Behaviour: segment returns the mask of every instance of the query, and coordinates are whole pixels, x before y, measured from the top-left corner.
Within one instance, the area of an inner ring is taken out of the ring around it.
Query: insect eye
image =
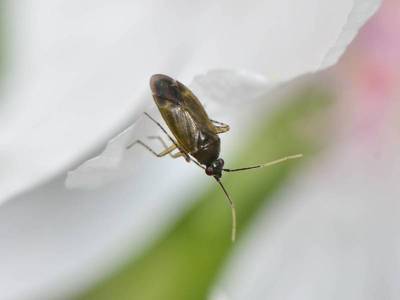
[[[206,174],[210,176],[214,174],[214,168],[212,166],[208,166],[205,170]]]
[[[222,168],[224,164],[224,163],[223,159],[220,158],[218,159],[212,163],[213,168],[216,169],[222,169]]]
[[[220,158],[216,161],[218,161],[218,164],[221,169],[224,165],[224,160],[221,158]]]

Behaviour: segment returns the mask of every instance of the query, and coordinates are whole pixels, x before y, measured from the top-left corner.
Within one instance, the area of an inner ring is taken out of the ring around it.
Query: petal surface
[[[336,46],[343,50],[352,38],[342,39],[343,28],[349,28],[354,34],[377,6],[380,1],[364,1],[372,4],[361,16],[361,22],[353,22],[352,12],[363,4],[346,0],[336,1],[297,0],[240,2],[186,1],[112,1],[59,1],[8,2],[11,26],[8,69],[4,70],[4,85],[0,114],[0,159],[2,163],[0,226],[2,245],[0,252],[0,290],[4,299],[25,299],[34,295],[41,299],[52,299],[62,291],[75,290],[94,280],[92,266],[100,266],[98,276],[127,252],[137,251],[158,234],[159,228],[184,208],[181,195],[192,192],[205,181],[192,166],[167,160],[155,162],[137,151],[127,155],[116,148],[116,155],[109,156],[108,164],[129,171],[127,175],[95,191],[67,190],[64,185],[65,175],[84,161],[102,152],[107,142],[135,122],[151,103],[147,79],[154,73],[167,73],[186,83],[197,77],[196,92],[216,102],[225,99],[241,100],[238,95],[248,95],[246,102],[256,99],[276,85],[299,75],[326,67],[335,62],[343,51],[337,51],[326,61],[325,56]],[[115,167],[113,177],[122,175]]]
[[[218,2],[164,1],[131,2],[121,1],[105,2],[56,0],[34,3],[9,1],[5,6],[10,16],[9,56],[0,115],[1,157],[4,173],[0,180],[1,202],[61,173],[103,146],[105,142],[137,119],[149,100],[148,78],[154,73],[167,73],[185,82],[190,81],[194,76],[215,69],[244,70],[265,76],[269,80],[281,82],[298,75],[325,67],[335,62],[353,35],[378,5],[379,1],[331,1],[301,0],[233,2],[227,0]],[[344,35],[344,31],[353,33]]]

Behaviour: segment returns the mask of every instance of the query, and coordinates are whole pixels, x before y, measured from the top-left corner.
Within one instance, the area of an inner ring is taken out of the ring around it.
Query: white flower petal
[[[127,148],[135,139],[139,137],[139,132],[144,131],[140,126],[140,122],[139,120],[107,143],[107,145],[103,152],[98,156],[88,160],[74,170],[69,172],[65,183],[67,188],[96,188],[109,181],[117,178],[121,178],[121,174],[128,172],[126,176],[131,175],[128,171],[135,167],[131,166],[127,161],[123,161],[124,156],[126,156]],[[125,168],[129,165],[129,169]],[[155,131],[158,129],[154,127]]]
[[[64,188],[65,172],[103,149],[107,141],[137,120],[151,101],[147,78],[154,73],[167,73],[187,83],[200,74],[207,74],[194,89],[208,98],[241,100],[240,96],[256,97],[276,84],[298,75],[316,70],[333,44],[341,45],[340,34],[347,21],[347,16],[354,6],[349,0],[332,1],[296,0],[242,2],[183,1],[118,1],[108,2],[50,0],[37,2],[11,1],[14,35],[11,61],[0,113],[0,155],[3,173],[0,183],[1,203],[15,195],[15,200],[4,204],[0,212],[0,266],[1,295],[3,299],[19,299],[35,295],[37,299],[56,298],[62,291],[79,288],[103,274],[105,267],[114,265],[116,257],[131,250],[129,246],[137,250],[156,233],[164,222],[183,209],[182,202],[191,199],[176,196],[178,186],[182,194],[199,186],[206,178],[197,175],[199,170],[190,165],[170,160],[154,160],[140,150],[126,156],[122,169],[132,172],[129,178],[116,181],[95,191],[68,190]],[[214,83],[216,73],[206,73],[213,69],[234,71]],[[112,166],[121,165],[117,148],[117,156],[112,151],[107,164]],[[48,182],[26,193],[21,192],[44,181]],[[196,186],[186,186],[192,177],[197,179]],[[357,30],[361,24],[350,24]],[[95,186],[104,181],[93,181]]]
[[[366,21],[379,7],[381,1],[369,0],[354,0],[353,6],[348,16],[347,21],[344,25],[340,33],[337,38],[327,52],[322,61],[319,69],[328,67],[336,63],[347,47],[347,46],[353,39],[358,32],[359,29]]]
[[[160,72],[170,74],[186,83],[196,75],[215,69],[246,70],[264,75],[272,81],[283,81],[303,73],[317,70],[326,54],[336,44],[343,49],[349,37],[343,43],[341,36],[343,28],[356,31],[361,24],[347,21],[347,15],[363,3],[345,0],[335,1],[295,0],[239,2],[223,1],[216,2],[168,1],[135,2],[117,1],[101,3],[89,1],[42,1],[28,4],[22,1],[8,3],[13,11],[13,32],[15,36],[10,66],[12,70],[3,96],[4,102],[0,115],[1,153],[2,165],[7,174],[0,182],[1,202],[61,172],[99,148],[108,139],[137,119],[141,111],[139,103],[150,100],[147,81],[151,74]],[[371,5],[364,15],[369,16],[376,7]],[[380,3],[376,0],[367,3]]]

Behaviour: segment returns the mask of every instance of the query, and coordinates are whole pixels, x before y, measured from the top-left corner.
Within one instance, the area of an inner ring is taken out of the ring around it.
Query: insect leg
[[[143,113],[158,126],[168,137],[174,145],[178,148],[179,148],[177,143],[168,133],[160,123],[153,118],[146,112]]]
[[[231,172],[242,171],[252,169],[265,167],[280,163],[285,161],[288,160],[300,158],[304,155],[301,154],[297,154],[295,155],[287,156],[276,160],[261,164],[257,165],[240,168],[234,169],[221,169],[226,172]]]
[[[166,148],[168,148],[167,144],[166,143],[162,138],[161,136],[147,136],[148,139],[156,139],[160,141],[162,145]]]
[[[174,154],[171,154],[169,155],[173,158],[178,158],[184,156],[186,156],[186,154],[182,152],[178,152]]]
[[[155,139],[159,140],[166,149],[168,149],[168,147],[164,140],[159,136],[148,136],[147,138],[151,139]],[[174,158],[178,158],[186,155],[184,154],[186,153],[181,152],[178,148],[179,152],[175,153],[176,154],[168,153],[170,157]]]
[[[229,127],[229,125],[225,123],[220,122],[215,120],[209,119],[212,123],[220,125],[224,127],[227,126],[225,127]]]
[[[215,126],[217,130],[217,134],[223,133],[228,131],[230,130],[230,126],[227,124],[213,120],[210,119],[211,122],[218,125],[219,126]]]
[[[171,153],[171,152],[177,148],[176,145],[172,145],[166,148],[166,149],[159,153],[155,152],[152,148],[147,145],[140,140],[139,140],[134,141],[134,142],[127,146],[127,149],[129,149],[133,147],[134,145],[138,144],[143,146],[144,147],[153,154],[158,157],[162,157],[166,155]]]
[[[229,131],[230,127],[229,126],[225,127],[219,126],[215,126],[215,127],[217,130],[217,132],[215,133],[219,134],[224,133],[228,131]]]
[[[177,143],[168,133],[160,123],[158,122],[153,118],[146,112],[143,113],[158,126],[168,137],[173,144],[179,149],[182,154],[182,156],[185,156],[185,160],[188,162],[192,161],[192,160],[188,154],[180,149]]]

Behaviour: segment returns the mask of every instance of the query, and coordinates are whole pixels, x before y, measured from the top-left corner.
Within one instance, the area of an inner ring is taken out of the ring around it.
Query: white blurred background
[[[311,1],[196,2],[60,1],[29,1],[2,2],[2,10],[0,134],[0,190],[0,299],[374,299],[398,299],[400,294],[398,176],[400,169],[399,148],[400,6],[397,0],[387,0],[361,30],[337,65],[324,72],[318,71],[335,63],[359,29],[379,5],[379,1]],[[227,176],[226,183],[238,205],[239,239],[234,245],[229,242],[229,214],[221,194],[196,167],[181,160],[155,159],[141,149],[124,152],[124,142],[158,133],[153,126],[139,118],[144,109],[157,117],[147,83],[151,74],[164,72],[189,85],[202,101],[213,118],[231,124],[232,131],[222,137],[222,154],[229,165],[249,164],[286,155],[286,151],[304,151],[307,155],[303,162],[256,173]],[[308,107],[309,90],[317,90],[317,99],[331,103],[324,109]],[[70,177],[74,189],[64,187],[68,172],[79,167],[78,177]],[[80,164],[96,156],[98,160],[95,165]],[[293,81],[288,80],[310,72],[316,73]]]

